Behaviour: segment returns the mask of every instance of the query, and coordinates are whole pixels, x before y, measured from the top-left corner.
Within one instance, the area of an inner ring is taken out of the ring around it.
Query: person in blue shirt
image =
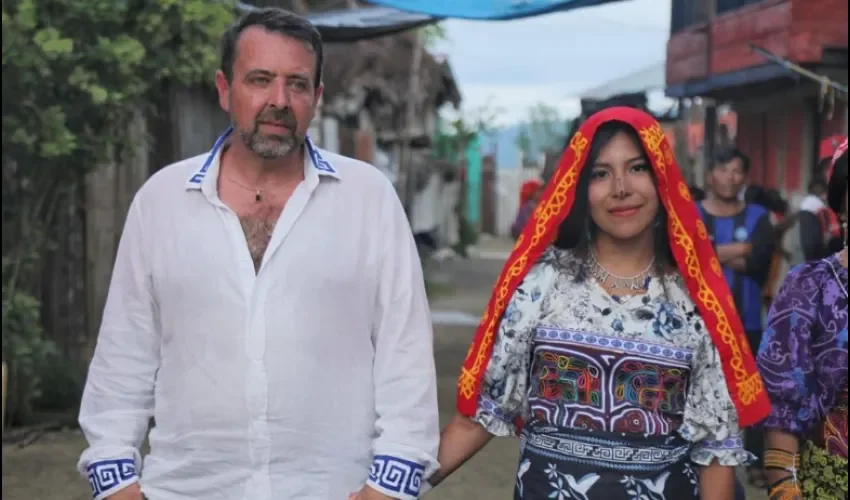
[[[739,195],[746,184],[750,166],[750,159],[738,149],[727,149],[720,151],[707,176],[706,198],[698,204],[701,215],[714,244],[719,261],[730,288],[752,349],[756,351],[760,345],[763,328],[763,288],[768,278],[775,245],[775,240],[768,210],[760,205],[741,200]],[[759,459],[749,470],[750,481],[756,486],[766,488],[766,478],[761,460],[763,449],[763,433],[754,427],[745,433],[745,448]]]

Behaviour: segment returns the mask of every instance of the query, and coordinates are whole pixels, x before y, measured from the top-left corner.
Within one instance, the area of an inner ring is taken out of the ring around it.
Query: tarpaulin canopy
[[[625,1],[627,0],[367,0],[371,3],[410,12],[445,18],[458,18],[484,20],[513,20],[550,13]]]
[[[390,35],[439,22],[441,18],[425,14],[409,12],[387,7],[374,6],[355,9],[345,9],[312,13],[306,16],[322,35],[323,41],[327,43],[342,42],[352,42]],[[239,10],[248,11],[258,8],[246,3],[239,3]]]
[[[565,11],[617,2],[623,2],[628,0],[368,0],[376,6],[318,12],[309,14],[308,18],[319,31],[326,43],[343,42],[351,42],[385,36],[436,23],[446,18],[460,18],[480,20],[513,20],[555,12]],[[243,12],[258,8],[247,2],[240,2],[237,7]]]

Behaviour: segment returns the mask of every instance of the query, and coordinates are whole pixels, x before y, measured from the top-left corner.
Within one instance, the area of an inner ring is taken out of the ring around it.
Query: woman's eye
[[[650,166],[647,164],[638,164],[640,165],[636,165],[632,166],[632,171],[637,172],[645,172],[650,170]]]
[[[592,179],[596,180],[605,178],[608,174],[607,170],[603,170],[599,169],[601,170],[594,170],[591,175]]]

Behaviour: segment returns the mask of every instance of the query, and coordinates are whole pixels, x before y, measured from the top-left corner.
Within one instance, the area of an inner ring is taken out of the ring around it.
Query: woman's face
[[[651,166],[645,159],[641,148],[630,136],[623,132],[619,132],[601,149],[595,163],[589,166],[592,170],[589,188],[589,201],[591,217],[601,233],[613,239],[623,241],[633,240],[645,235],[648,231],[652,231],[652,224],[659,210],[658,194],[651,172]]]

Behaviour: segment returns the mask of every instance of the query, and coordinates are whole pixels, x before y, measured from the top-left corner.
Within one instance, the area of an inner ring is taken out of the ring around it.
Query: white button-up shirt
[[[256,273],[238,217],[216,195],[223,135],[210,153],[174,164],[156,173],[140,190],[131,205],[119,247],[104,315],[81,406],[80,423],[90,445],[77,464],[100,500],[139,480],[149,500],[343,500],[366,484],[395,499],[417,499],[423,479],[436,470],[439,430],[432,330],[420,263],[407,220],[391,183],[373,166],[305,145],[305,178],[295,190],[279,218],[260,269]],[[156,424],[149,433],[150,449],[142,467],[140,450],[152,416]]]

